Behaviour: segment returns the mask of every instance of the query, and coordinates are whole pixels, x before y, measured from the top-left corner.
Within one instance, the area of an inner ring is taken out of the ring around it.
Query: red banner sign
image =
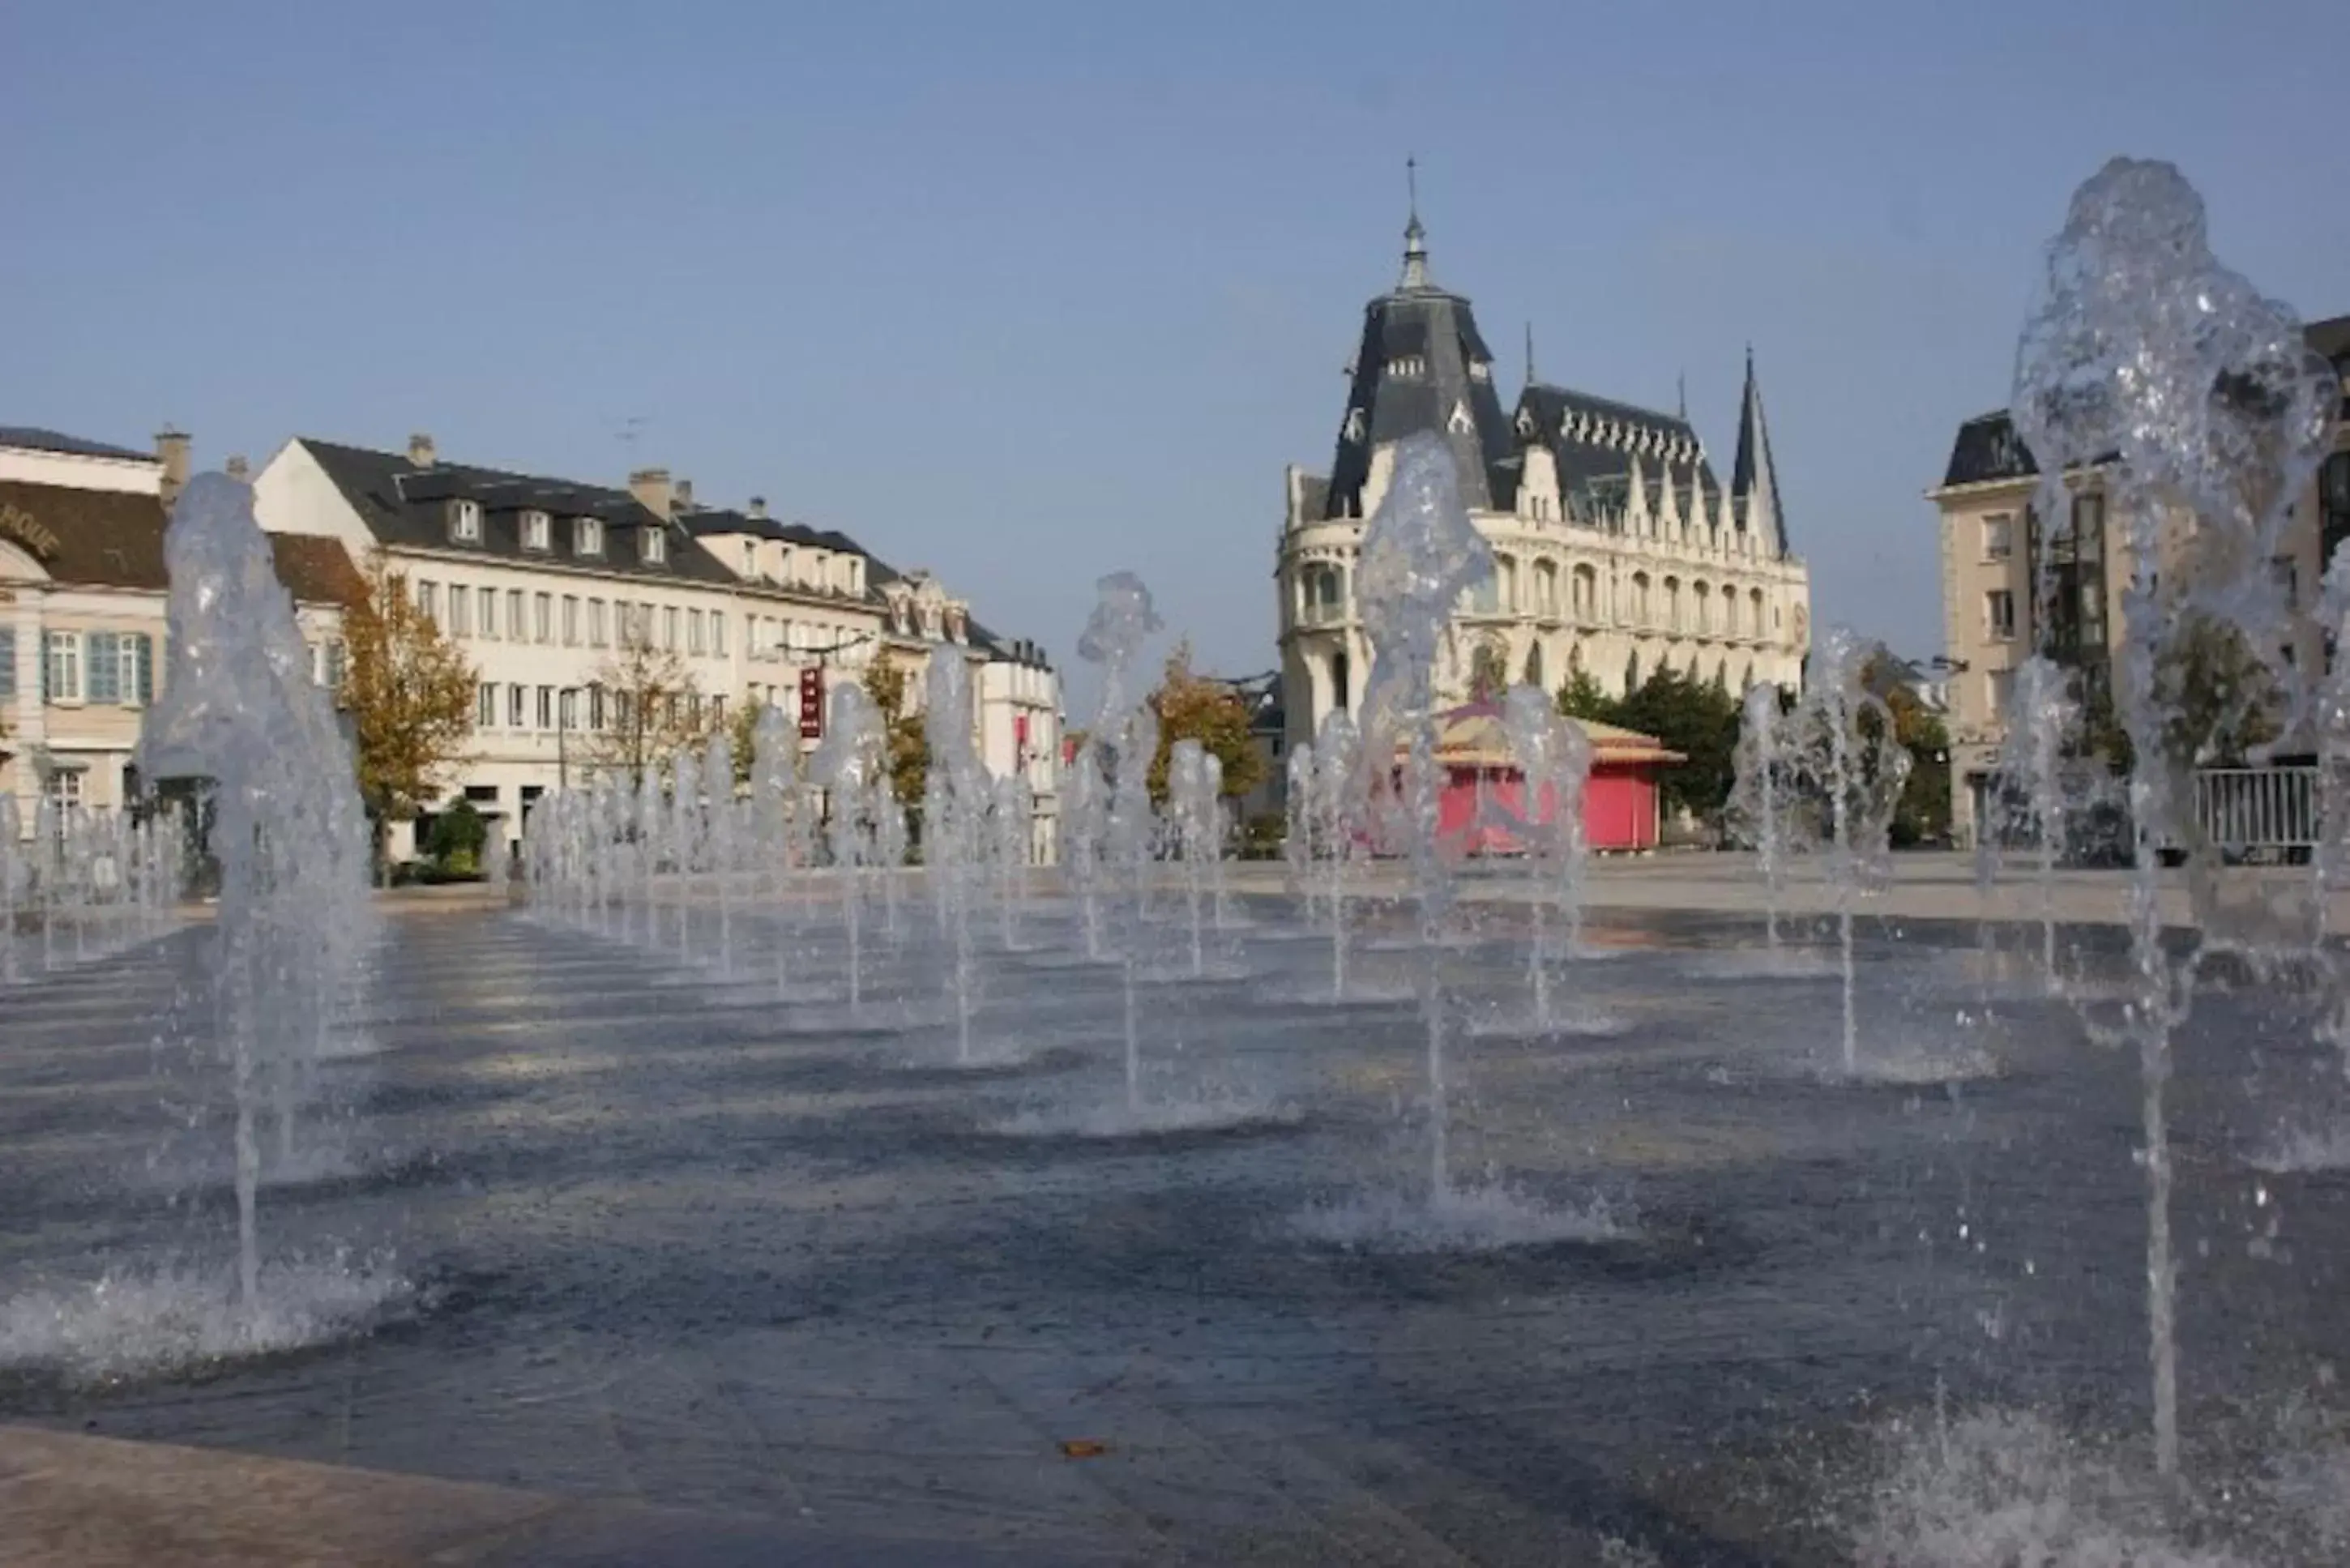
[[[823,732],[824,686],[822,668],[806,668],[799,672],[799,732],[802,739],[820,739]]]

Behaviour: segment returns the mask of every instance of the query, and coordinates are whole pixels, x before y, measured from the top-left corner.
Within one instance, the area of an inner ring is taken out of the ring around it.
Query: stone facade
[[[166,431],[154,455],[40,430],[0,429],[0,791],[15,798],[26,834],[43,796],[63,808],[116,809],[130,802],[138,793],[132,761],[143,715],[166,680],[165,628],[168,583],[161,552],[168,499],[185,478],[187,437]],[[276,542],[277,573],[295,596],[297,620],[320,657],[339,639],[342,596],[355,578],[296,543]]]
[[[1723,484],[1687,419],[1542,382],[1532,366],[1513,412],[1502,410],[1492,361],[1466,298],[1439,289],[1430,279],[1424,233],[1415,214],[1408,229],[1404,272],[1397,289],[1371,300],[1329,476],[1290,468],[1275,567],[1284,709],[1289,744],[1308,741],[1334,707],[1358,710],[1370,655],[1352,590],[1363,529],[1385,494],[1396,441],[1426,431],[1452,447],[1473,523],[1496,551],[1496,581],[1461,605],[1440,680],[1456,696],[1501,681],[1562,687],[1578,669],[1613,694],[1668,666],[1741,691],[1758,680],[1799,686],[1810,639],[1808,568],[1790,551],[1759,388],[1749,356],[1733,477]]]
[[[335,539],[359,561],[380,551],[473,664],[482,696],[473,738],[452,773],[448,800],[469,799],[515,842],[528,807],[546,791],[584,778],[604,703],[597,699],[626,635],[638,634],[681,659],[699,706],[713,720],[751,701],[778,703],[795,715],[804,670],[826,682],[858,680],[883,650],[910,673],[917,701],[930,659],[951,655],[969,661],[981,754],[997,774],[1022,770],[1035,799],[1031,833],[1035,857],[1048,860],[1055,839],[1060,700],[1057,676],[1035,644],[996,637],[926,573],[897,573],[846,535],[771,518],[756,498],[739,510],[696,505],[691,484],[655,468],[637,472],[626,489],[451,463],[421,435],[401,453],[296,438],[276,454],[255,479],[257,514],[271,533]]]

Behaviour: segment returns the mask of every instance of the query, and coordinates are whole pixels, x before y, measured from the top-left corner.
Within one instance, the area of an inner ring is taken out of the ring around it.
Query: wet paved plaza
[[[790,998],[778,998],[771,924],[738,921],[738,974],[493,909],[397,914],[292,1163],[263,1195],[267,1255],[396,1276],[413,1288],[359,1332],[261,1358],[116,1376],[23,1353],[40,1334],[16,1318],[0,1420],[760,1520],[837,1541],[1074,1562],[1790,1564],[1849,1561],[1846,1518],[1894,1421],[1983,1407],[2040,1410],[2072,1432],[2136,1438],[2147,1407],[2137,1071],[1960,925],[1863,923],[1861,1078],[1838,1076],[1834,971],[1773,973],[1753,956],[1759,921],[1659,912],[1599,919],[1559,982],[1575,1027],[1546,1034],[1523,1026],[1523,910],[1483,908],[1445,971],[1462,1014],[1451,1050],[1451,1170],[1465,1189],[1497,1183],[1527,1212],[1594,1217],[1586,1235],[1524,1245],[1467,1245],[1433,1221],[1421,1247],[1339,1245],[1310,1221],[1336,1206],[1425,1201],[1422,1039],[1398,923],[1371,921],[1348,1001],[1330,1002],[1328,950],[1275,900],[1251,901],[1252,928],[1216,938],[1209,980],[1149,974],[1139,1008],[1148,1096],[1163,1104],[1245,1103],[1269,1114],[1149,1136],[1086,1136],[1123,1096],[1119,971],[1076,959],[1068,910],[1032,910],[1014,952],[983,940],[979,1065],[958,1065],[926,939],[871,940],[870,1006],[849,1017],[830,929],[788,935]],[[0,1297],[217,1272],[232,1247],[226,1137],[200,979],[210,933],[200,926],[132,955],[0,992]],[[2350,1174],[2277,1151],[2338,1121],[2342,1066],[2288,985],[2208,994],[2184,1036],[2177,1100],[2184,1402],[2193,1462],[2241,1469],[2350,1355]],[[1180,971],[1188,938],[1168,926],[1165,962]]]

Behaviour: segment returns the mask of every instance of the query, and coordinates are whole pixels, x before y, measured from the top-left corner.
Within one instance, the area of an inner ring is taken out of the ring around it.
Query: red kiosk
[[[1467,854],[1513,853],[1519,847],[1504,828],[1477,822],[1480,790],[1512,814],[1517,812],[1523,783],[1497,704],[1473,701],[1440,715],[1437,759],[1445,774],[1440,805],[1439,835],[1455,849]],[[1588,720],[1577,722],[1591,742],[1593,760],[1583,804],[1587,845],[1596,852],[1639,852],[1655,848],[1660,830],[1658,782],[1660,770],[1686,760],[1650,736]],[[1556,805],[1546,791],[1536,820],[1548,820]]]

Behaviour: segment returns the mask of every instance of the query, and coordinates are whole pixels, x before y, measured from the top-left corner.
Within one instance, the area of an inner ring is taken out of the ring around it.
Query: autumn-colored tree
[[[352,721],[358,783],[380,860],[382,838],[389,823],[411,818],[440,794],[446,774],[473,730],[476,689],[475,672],[451,640],[416,604],[406,578],[379,555],[370,559],[364,576],[365,593],[345,610],[344,633],[348,666],[338,701]]]
[[[1178,644],[1166,661],[1160,685],[1148,699],[1159,728],[1159,746],[1147,777],[1153,800],[1165,802],[1172,745],[1180,739],[1197,740],[1206,753],[1217,758],[1222,769],[1222,793],[1230,798],[1243,795],[1264,777],[1264,761],[1251,733],[1248,706],[1228,683],[1196,674],[1191,669],[1189,640]]]
[[[706,743],[711,727],[683,659],[673,649],[656,647],[648,637],[630,632],[623,636],[615,652],[596,670],[585,712],[575,707],[567,730],[576,734],[583,766],[608,774],[630,791],[639,791],[647,776],[661,777],[677,753]]]
[[[1896,741],[1909,753],[1910,764],[1890,826],[1891,842],[1898,847],[1940,838],[1948,833],[1950,821],[1950,784],[1948,731],[1942,716],[1926,704],[1911,667],[1880,645],[1863,666],[1861,679],[1864,688],[1881,698],[1893,716]]]
[[[889,772],[896,798],[915,811],[925,795],[930,758],[928,740],[922,715],[913,706],[911,672],[885,648],[870,660],[859,680],[881,721]]]

